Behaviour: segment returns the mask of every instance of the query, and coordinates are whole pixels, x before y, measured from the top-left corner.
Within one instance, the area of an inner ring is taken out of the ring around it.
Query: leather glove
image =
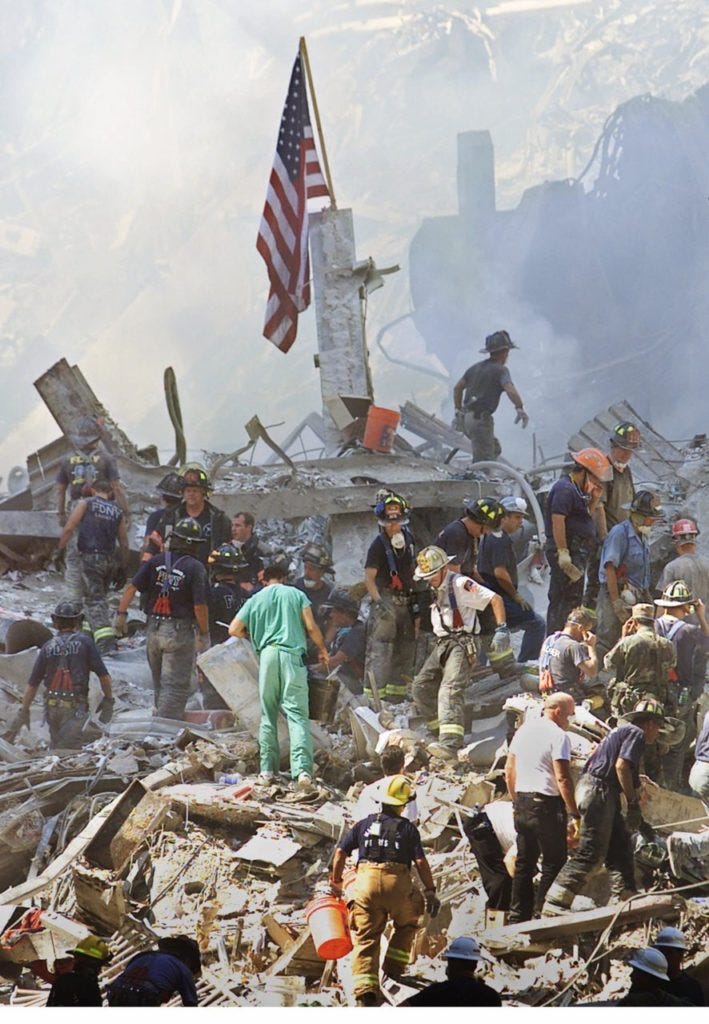
[[[430,917],[435,918],[438,914],[441,908],[441,901],[437,896],[435,890],[425,890],[425,908]]]
[[[491,641],[490,650],[496,654],[503,654],[511,648],[511,637],[509,629],[505,624],[496,628]]]
[[[524,599],[521,594],[517,593],[514,598],[515,601],[523,611],[533,611],[531,604]]]
[[[16,713],[4,735],[4,737],[8,742],[12,743],[23,726],[30,727],[30,710],[21,707]]]
[[[559,548],[557,554],[558,566],[567,576],[571,582],[576,582],[583,577],[583,572],[575,566],[572,560],[568,549],[564,548]]]
[[[628,828],[631,832],[638,831],[643,823],[644,823],[641,812],[639,802],[636,801],[628,804],[625,820]]]
[[[123,590],[127,581],[127,571],[125,567],[121,566],[117,566],[114,570],[112,577],[112,582],[115,589],[119,590]]]
[[[520,421],[523,429],[526,428],[529,422],[529,417],[523,408],[519,408],[514,422],[516,424]]]
[[[620,597],[619,597],[611,603],[617,617],[621,623],[625,623],[631,616],[631,611]]]
[[[463,432],[464,422],[464,417],[465,415],[462,409],[456,409],[451,425],[453,429],[459,432]]]
[[[111,721],[113,714],[115,702],[113,698],[106,697],[104,696],[97,708],[97,713],[98,721],[103,724],[107,724]]]
[[[580,836],[581,824],[580,819],[571,817],[568,822],[567,837],[569,843],[577,844]]]
[[[128,635],[127,622],[127,613],[123,612],[124,613],[116,613],[113,624],[113,628],[116,636],[121,638]]]
[[[52,567],[56,572],[61,573],[65,572],[66,556],[66,549],[65,548],[56,551],[52,557],[51,562]]]

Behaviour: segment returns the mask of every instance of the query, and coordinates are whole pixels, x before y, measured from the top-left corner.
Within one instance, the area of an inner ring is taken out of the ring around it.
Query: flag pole
[[[336,201],[322,128],[316,94],[315,93],[305,37],[300,37],[299,44],[300,55],[305,68],[309,92],[312,101],[315,120],[323,163],[323,168],[333,209],[337,209]]]

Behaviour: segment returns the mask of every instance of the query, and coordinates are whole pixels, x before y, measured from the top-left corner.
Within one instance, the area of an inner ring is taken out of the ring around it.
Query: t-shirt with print
[[[140,593],[147,592],[147,611],[148,615],[159,614],[163,617],[178,619],[195,620],[194,605],[207,605],[207,574],[203,565],[190,555],[166,552],[155,556],[142,564],[131,582]],[[157,599],[162,596],[167,596],[170,606],[170,613],[156,613],[154,609]]]
[[[60,633],[45,643],[42,647],[33,666],[28,683],[29,687],[37,687],[43,683],[48,686],[58,669],[65,666],[68,670],[75,689],[84,695],[88,694],[89,676],[92,671],[99,677],[109,674],[92,637],[82,631]]]

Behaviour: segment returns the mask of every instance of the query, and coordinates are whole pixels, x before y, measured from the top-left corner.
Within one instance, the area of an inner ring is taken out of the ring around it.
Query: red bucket
[[[325,960],[336,960],[348,954],[353,948],[347,925],[347,910],[343,901],[332,896],[323,896],[313,900],[306,906],[306,918],[318,956]]]
[[[365,448],[384,453],[391,453],[396,432],[400,419],[400,415],[398,411],[372,405],[368,409],[366,424],[362,443]]]

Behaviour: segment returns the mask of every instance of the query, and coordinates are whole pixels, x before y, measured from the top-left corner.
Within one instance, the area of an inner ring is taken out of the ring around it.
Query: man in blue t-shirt
[[[660,734],[664,718],[662,706],[652,698],[639,701],[634,710],[625,716],[625,723],[612,730],[589,757],[576,790],[578,808],[581,813],[580,842],[548,890],[543,910],[544,916],[568,912],[574,898],[581,891],[596,867],[604,863],[610,874],[612,897],[622,900],[636,892],[633,855],[630,833],[636,831],[646,832],[649,828],[642,818],[639,802],[639,766],[646,744],[654,744]],[[621,793],[627,799],[627,810],[624,817],[621,807]]]
[[[136,954],[128,963],[125,969],[110,985],[107,995],[109,1007],[158,1007],[166,1003],[176,994],[180,995],[183,1006],[196,1007],[199,1001],[195,983],[201,972],[201,955],[196,941],[184,935],[158,939],[158,951],[150,950]]]

